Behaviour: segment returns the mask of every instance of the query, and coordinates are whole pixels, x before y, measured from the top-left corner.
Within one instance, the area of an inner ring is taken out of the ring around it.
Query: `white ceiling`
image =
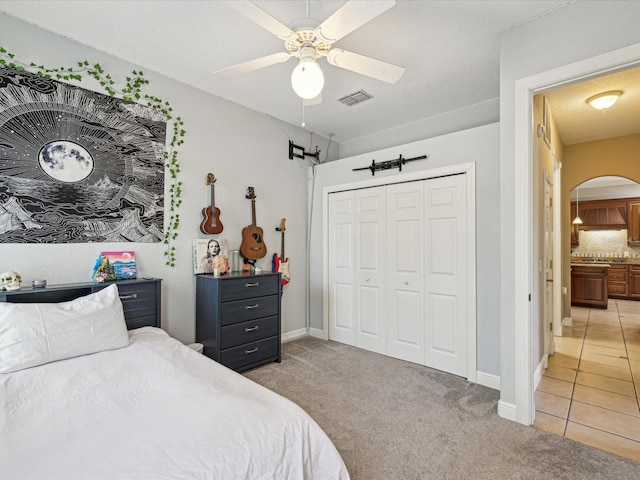
[[[501,32],[572,2],[567,0],[531,1],[437,1],[399,0],[394,7],[337,42],[334,46],[404,67],[407,72],[394,86],[334,67],[321,60],[325,81],[322,104],[305,108],[306,128],[320,135],[334,133],[336,142],[343,142],[495,99],[499,96],[499,49]],[[302,118],[302,101],[291,90],[290,75],[296,63],[292,60],[228,80],[214,79],[213,71],[284,50],[283,42],[219,1],[68,1],[0,1],[0,10],[128,61],[294,125],[300,125]],[[307,0],[256,0],[256,4],[286,25],[307,15]],[[310,0],[310,14],[320,23],[343,5],[345,0]],[[336,100],[361,89],[373,95],[373,100],[348,108]],[[563,111],[554,101],[553,108],[559,126],[566,123]],[[12,45],[2,45],[19,55],[21,38]]]

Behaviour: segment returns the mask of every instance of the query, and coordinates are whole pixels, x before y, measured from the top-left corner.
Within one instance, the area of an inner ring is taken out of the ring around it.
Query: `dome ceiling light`
[[[592,96],[585,101],[595,109],[600,110],[605,110],[611,107],[616,102],[623,92],[619,90],[614,91],[610,91],[602,93]]]

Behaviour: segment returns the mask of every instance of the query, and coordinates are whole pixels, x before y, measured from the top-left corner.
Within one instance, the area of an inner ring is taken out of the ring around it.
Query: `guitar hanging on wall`
[[[285,257],[285,238],[285,225],[286,219],[282,217],[279,227],[275,230],[281,232],[281,254],[279,257],[277,253],[273,253],[272,266],[272,272],[281,272],[281,282],[283,286],[289,283],[291,279],[289,269],[289,259]]]
[[[215,205],[215,194],[214,185],[217,179],[215,177],[213,173],[208,173],[206,184],[211,186],[211,198],[210,205],[202,209],[203,220],[200,225],[200,232],[207,234],[220,234],[223,230],[223,226],[220,220],[220,210]]]
[[[264,242],[263,232],[262,228],[256,225],[255,199],[256,197],[255,192],[253,187],[248,187],[246,198],[251,200],[252,204],[252,224],[242,229],[242,242],[240,248],[240,252],[243,257],[248,260],[256,260],[264,257],[267,252],[267,248]]]

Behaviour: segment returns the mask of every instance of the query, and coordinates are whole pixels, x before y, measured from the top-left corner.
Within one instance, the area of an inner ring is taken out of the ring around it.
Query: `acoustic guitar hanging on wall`
[[[277,253],[273,253],[272,264],[272,272],[281,272],[281,282],[283,286],[289,283],[291,279],[289,268],[289,259],[285,257],[285,225],[286,219],[282,217],[279,227],[275,230],[281,232],[281,254],[279,257]]]
[[[242,229],[242,242],[240,248],[240,253],[245,259],[252,260],[256,260],[264,257],[267,252],[267,248],[264,242],[263,229],[257,226],[256,221],[255,201],[256,195],[253,187],[248,187],[246,198],[251,200],[252,206],[252,224]]]
[[[215,189],[214,185],[217,180],[212,172],[207,175],[206,185],[210,185],[211,191],[210,205],[202,209],[203,220],[200,225],[200,232],[207,234],[218,234],[222,232],[223,228],[222,222],[220,220],[220,209],[215,206]]]

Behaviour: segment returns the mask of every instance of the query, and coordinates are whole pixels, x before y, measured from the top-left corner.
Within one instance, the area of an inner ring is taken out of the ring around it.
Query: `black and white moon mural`
[[[164,157],[166,134],[166,118],[161,112],[145,106],[10,68],[0,66],[0,243],[147,242],[163,241],[164,201]]]

